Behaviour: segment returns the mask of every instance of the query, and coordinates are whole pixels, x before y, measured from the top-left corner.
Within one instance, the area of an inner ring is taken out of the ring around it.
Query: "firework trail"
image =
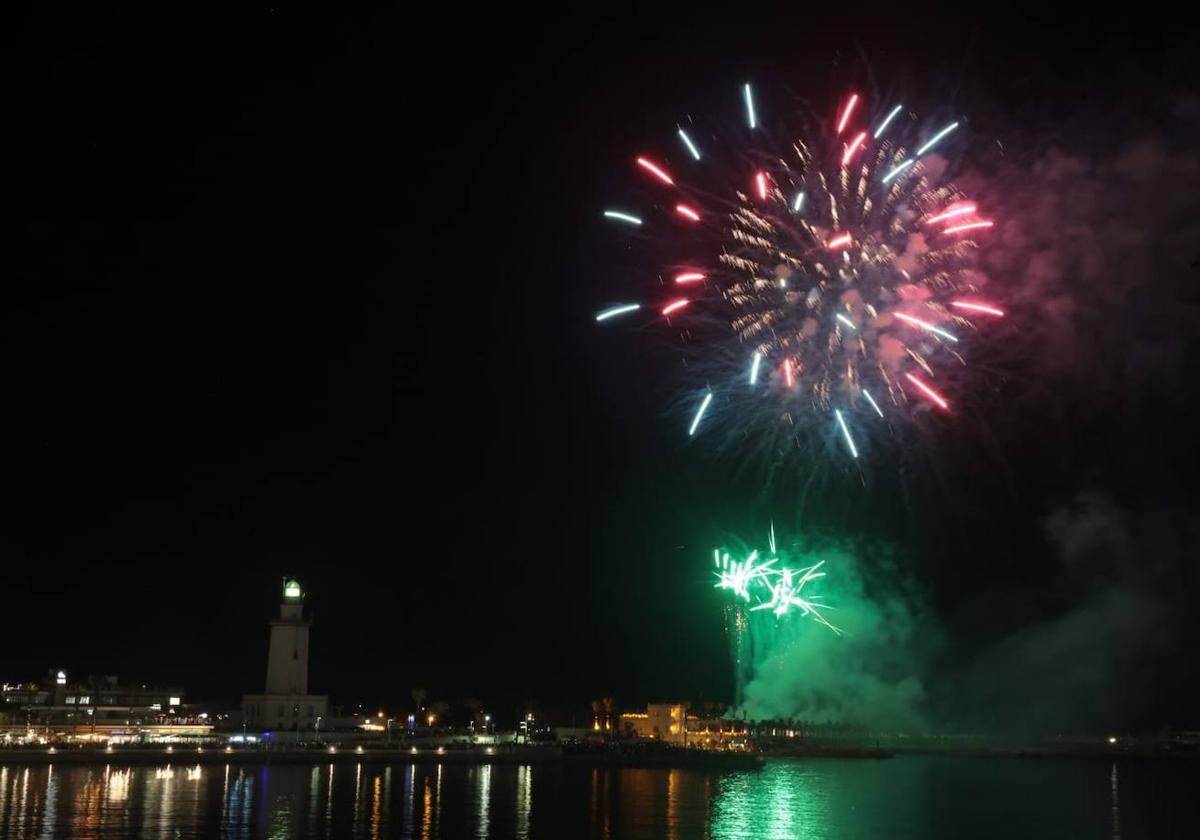
[[[653,320],[679,336],[692,386],[684,389],[689,435],[744,445],[755,438],[780,451],[788,440],[803,448],[822,438],[856,461],[878,439],[921,413],[954,411],[951,370],[962,365],[966,338],[1006,312],[980,292],[985,279],[975,268],[976,250],[995,222],[945,178],[943,151],[962,138],[960,122],[932,124],[895,102],[871,103],[850,93],[826,119],[803,118],[804,130],[784,144],[774,144],[750,84],[741,90],[744,123],[723,158],[717,140],[678,126],[669,149],[631,157],[631,169],[646,185],[649,207],[604,209],[611,224],[670,245],[661,265],[654,266],[665,295],[614,302],[597,313],[596,321]]]

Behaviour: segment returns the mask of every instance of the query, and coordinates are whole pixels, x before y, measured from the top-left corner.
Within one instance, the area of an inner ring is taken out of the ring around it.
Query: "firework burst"
[[[960,123],[928,123],[896,103],[879,103],[875,110],[858,94],[847,95],[828,119],[804,118],[805,131],[774,144],[749,84],[741,89],[746,121],[723,156],[715,137],[709,143],[697,129],[676,131],[677,161],[650,152],[631,158],[631,166],[648,187],[647,208],[611,208],[603,215],[671,252],[654,268],[666,293],[651,299],[617,301],[597,313],[596,320],[651,317],[679,338],[691,387],[684,386],[690,436],[738,442],[757,439],[781,450],[786,440],[804,448],[816,437],[834,442],[850,459],[858,459],[876,438],[922,412],[952,412],[951,370],[964,364],[963,349],[984,321],[1004,317],[1003,308],[982,293],[983,276],[974,268],[978,247],[995,222],[949,181],[942,151],[962,135]]]
[[[825,602],[824,595],[814,591],[826,575],[824,559],[818,559],[810,554],[780,551],[772,525],[767,547],[733,554],[723,548],[714,550],[714,588],[730,594],[724,608],[726,630],[734,672],[736,708],[743,704],[745,687],[753,675],[756,663],[785,640],[795,638],[795,634],[804,632],[800,622],[812,621],[823,626],[839,637],[843,632],[824,615],[834,606]],[[810,557],[810,562],[798,564],[792,561],[800,557]]]
[[[793,611],[817,621],[839,635],[841,631],[825,618],[821,611],[832,607],[822,602],[822,596],[803,593],[806,585],[825,576],[823,561],[801,568],[792,568],[779,555],[772,526],[769,543],[769,557],[762,559],[757,549],[750,552],[744,560],[733,559],[728,552],[714,550],[715,575],[717,579],[714,588],[730,591],[740,603],[735,603],[735,608],[752,612],[768,610],[777,618],[783,618]],[[745,616],[740,616],[737,622],[745,627]]]

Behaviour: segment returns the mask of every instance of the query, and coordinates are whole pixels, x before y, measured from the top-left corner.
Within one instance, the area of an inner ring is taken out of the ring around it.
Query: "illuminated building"
[[[660,740],[669,743],[686,744],[685,722],[688,704],[649,704],[645,713],[621,713],[620,718],[621,729],[637,737]]]
[[[747,733],[743,723],[718,717],[704,719],[688,713],[689,703],[647,705],[646,712],[629,712],[620,714],[620,729],[625,736],[655,740],[674,745],[706,749],[727,749],[744,748]]]
[[[317,720],[327,714],[328,697],[308,694],[308,645],[310,622],[303,618],[302,591],[298,581],[288,580],[284,585],[279,620],[271,621],[265,693],[244,696],[242,706],[246,726],[258,729],[277,731],[317,731]]]
[[[0,736],[6,741],[97,741],[115,743],[151,741],[207,735],[213,728],[207,716],[185,706],[185,691],[180,688],[160,688],[142,684],[122,684],[116,676],[92,676],[81,682],[71,682],[65,669],[51,669],[41,684],[3,684],[0,711]]]

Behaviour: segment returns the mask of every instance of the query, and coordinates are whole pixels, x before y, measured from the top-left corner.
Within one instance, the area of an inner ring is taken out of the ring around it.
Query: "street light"
[[[315,736],[318,744],[320,743],[319,732],[319,726],[323,716],[317,716],[315,724]]]

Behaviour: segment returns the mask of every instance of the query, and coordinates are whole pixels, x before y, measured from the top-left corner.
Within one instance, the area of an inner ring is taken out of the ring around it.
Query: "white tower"
[[[302,618],[302,589],[296,580],[288,580],[285,584],[279,619],[270,622],[270,637],[265,691],[269,695],[307,695],[309,621]]]
[[[302,602],[303,594],[299,583],[292,578],[285,581],[279,618],[270,622],[270,632],[265,693],[258,695],[244,695],[242,704],[244,721],[247,727],[272,732],[273,743],[284,743],[285,733],[292,733],[293,741],[306,739],[305,732],[317,735],[321,719],[327,714],[328,696],[308,694],[308,649],[310,622],[303,618]]]

